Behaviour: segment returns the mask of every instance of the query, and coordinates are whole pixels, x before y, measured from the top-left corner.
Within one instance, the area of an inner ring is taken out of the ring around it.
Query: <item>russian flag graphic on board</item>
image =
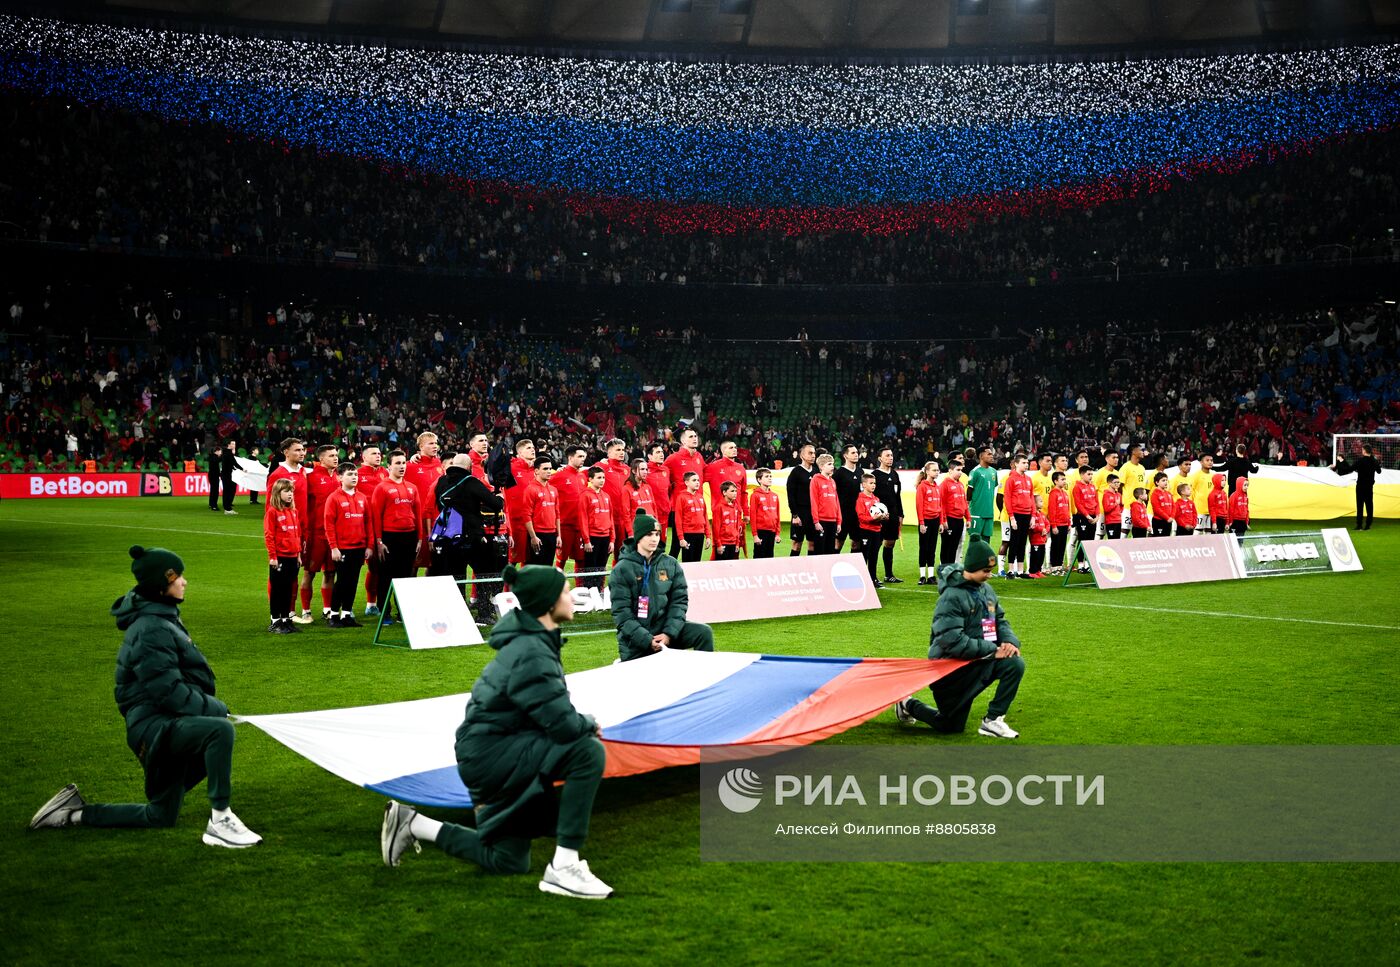
[[[856,604],[864,600],[866,593],[866,585],[865,578],[859,570],[849,563],[842,561],[834,564],[830,572],[833,587],[837,595],[845,601],[852,604]]]

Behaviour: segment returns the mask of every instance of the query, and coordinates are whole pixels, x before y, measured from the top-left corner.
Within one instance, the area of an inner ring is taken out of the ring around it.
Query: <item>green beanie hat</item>
[[[149,596],[163,595],[174,577],[183,573],[184,565],[180,557],[170,550],[158,547],[143,547],[139,545],[133,545],[128,552],[132,559],[131,570],[135,578],[137,589]]]
[[[656,518],[639,512],[634,519],[633,526],[633,536],[635,540],[639,540],[659,530],[659,524]]]
[[[962,565],[965,571],[977,571],[988,567],[995,569],[997,561],[997,556],[988,543],[980,537],[975,537],[969,542]]]
[[[555,567],[544,565],[527,565],[523,566],[507,565],[502,574],[505,584],[514,594],[522,611],[530,616],[535,617],[548,613],[558,599],[566,581],[565,573]]]

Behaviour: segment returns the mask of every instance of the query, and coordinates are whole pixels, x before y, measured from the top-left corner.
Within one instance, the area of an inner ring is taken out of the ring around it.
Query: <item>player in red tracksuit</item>
[[[1147,501],[1148,495],[1146,488],[1140,487],[1135,489],[1130,509],[1131,534],[1134,539],[1146,538],[1150,530],[1150,519]]]
[[[772,489],[772,470],[763,467],[756,472],[757,487],[749,496],[750,520],[754,535],[754,559],[772,558],[780,529],[779,495]]]
[[[673,489],[670,471],[665,462],[666,448],[662,443],[652,443],[647,449],[648,462],[647,466],[648,474],[646,481],[653,494],[656,512],[653,516],[664,525],[668,522],[671,509],[671,496]]]
[[[528,516],[524,504],[526,490],[535,480],[536,449],[532,440],[522,439],[515,442],[515,454],[509,466],[515,485],[504,489],[503,495],[505,515],[511,539],[508,554],[508,562],[520,565],[527,563],[531,550],[526,527]]]
[[[1079,481],[1071,489],[1072,516],[1077,546],[1073,557],[1066,565],[1072,567],[1078,562],[1084,543],[1095,538],[1100,512],[1098,491],[1092,481],[1092,470],[1086,465],[1079,468]],[[1079,565],[1080,571],[1088,571],[1088,562]]]
[[[1224,488],[1226,479],[1224,474],[1215,474],[1212,478],[1212,487],[1207,499],[1207,507],[1210,520],[1210,531],[1217,534],[1226,532],[1229,527],[1229,497]]]
[[[915,488],[915,514],[920,535],[918,556],[920,585],[935,583],[938,563],[937,546],[940,534],[946,534],[947,528],[945,521],[940,486],[938,482],[939,467],[937,461],[929,461],[924,465]]]
[[[732,481],[725,481],[720,487],[720,500],[716,506],[713,518],[713,528],[715,552],[715,558],[719,560],[735,560],[739,558],[741,550],[746,557],[747,551],[744,529],[744,518],[739,509],[738,488]]]
[[[299,565],[305,562],[310,531],[310,520],[308,512],[308,470],[305,466],[306,447],[303,441],[295,438],[289,438],[282,441],[281,445],[284,461],[269,473],[267,483],[269,490],[279,479],[290,479],[294,487],[294,503],[298,513],[303,546],[298,555]],[[293,612],[291,620],[297,624],[310,624],[312,619],[309,613],[310,592],[308,583],[301,614]]]
[[[382,449],[376,444],[370,444],[362,447],[357,489],[367,500],[372,500],[373,493],[387,477],[387,472],[382,465]],[[377,594],[377,579],[375,575],[375,563],[373,555],[368,555],[366,561],[366,570],[364,586],[366,594],[365,616],[370,616],[379,614]]]
[[[556,566],[562,569],[568,560],[573,559],[575,574],[584,570],[583,535],[578,526],[578,503],[587,481],[582,469],[588,453],[582,446],[571,446],[565,450],[565,465],[556,471],[550,481],[558,493],[558,507],[559,533]]]
[[[1004,506],[1011,536],[1006,554],[1006,577],[1010,579],[1027,577],[1026,564],[1026,551],[1032,517],[1035,513],[1034,484],[1027,472],[1028,459],[1022,454],[1013,459],[1010,473],[1005,482],[1004,495]]]
[[[1193,535],[1198,523],[1198,515],[1189,483],[1180,483],[1177,488],[1178,498],[1175,503],[1175,510],[1176,532],[1177,536]]]
[[[615,521],[611,497],[606,491],[605,470],[598,465],[587,469],[587,486],[580,496],[577,506],[578,528],[584,543],[585,571],[596,572],[606,569],[609,554],[614,550]],[[603,576],[580,579],[580,585],[602,588]]]
[[[631,474],[631,468],[627,462],[626,443],[614,437],[605,443],[606,458],[594,465],[605,472],[604,490],[608,495],[613,516],[614,531],[610,542],[615,552],[620,552],[623,544],[631,532],[631,517],[627,515],[627,502],[624,491]]]
[[[1170,536],[1175,518],[1175,502],[1167,485],[1169,476],[1164,472],[1157,472],[1154,477],[1154,487],[1150,495],[1151,515],[1151,537]]]
[[[1107,476],[1107,486],[1101,496],[1105,539],[1117,539],[1121,538],[1123,503],[1121,491],[1122,482],[1117,475],[1112,473]]]
[[[554,473],[552,460],[548,457],[540,457],[535,460],[534,480],[525,488],[522,504],[524,508],[524,525],[515,537],[528,545],[529,553],[528,564],[554,565],[558,533],[558,490],[550,483]]]
[[[1052,488],[1048,495],[1048,503],[1047,518],[1050,525],[1049,564],[1052,573],[1062,572],[1065,562],[1065,554],[1072,522],[1067,478],[1064,471],[1057,470],[1052,473]]]
[[[421,531],[418,556],[414,563],[414,574],[420,567],[428,567],[433,563],[428,534],[438,515],[435,495],[437,482],[446,471],[439,455],[439,444],[437,434],[423,431],[416,439],[417,451],[412,460],[406,465],[405,478],[417,491],[420,503],[419,512]]]
[[[644,514],[658,520],[665,519],[659,512],[655,491],[650,482],[650,463],[639,458],[631,461],[630,465],[631,473],[623,488],[624,503],[624,518],[631,522],[638,514]]]
[[[310,617],[309,607],[313,590],[312,585],[315,575],[321,574],[322,617],[329,622],[331,615],[335,565],[324,530],[324,509],[327,500],[342,487],[338,474],[339,458],[336,446],[327,444],[317,447],[315,463],[307,475],[307,551],[300,591],[303,616]]]
[[[1048,516],[1037,509],[1032,516],[1029,538],[1030,549],[1029,568],[1031,578],[1043,578],[1046,553],[1046,547],[1050,534],[1050,526]]]
[[[490,447],[489,437],[486,433],[478,431],[472,434],[468,441],[468,455],[471,462],[470,473],[484,483],[494,492],[494,488],[489,479],[486,469],[486,463],[489,455]]]
[[[378,593],[383,623],[392,623],[387,595],[393,579],[412,577],[416,568],[415,563],[424,542],[421,519],[421,500],[416,488],[405,479],[407,459],[403,451],[394,449],[389,456],[388,476],[373,495],[370,508],[370,527],[371,543],[379,565],[377,569]]]
[[[284,477],[270,483],[263,527],[269,567],[268,593],[271,622],[267,631],[276,634],[289,634],[295,631],[291,619],[297,580],[299,561],[304,546],[301,532],[300,515],[295,506],[295,491],[292,479]]]
[[[835,554],[837,541],[842,529],[842,521],[839,494],[834,478],[834,458],[829,454],[820,454],[816,460],[817,472],[812,477],[809,485],[811,521],[815,536],[812,554]]]
[[[357,491],[358,470],[353,463],[345,463],[336,468],[341,488],[325,500],[323,515],[323,531],[335,566],[331,613],[327,621],[329,627],[359,627],[353,612],[360,570],[369,549],[369,516],[370,500]]]
[[[877,483],[874,474],[866,472],[861,475],[861,491],[857,494],[855,507],[858,527],[860,533],[862,554],[865,559],[872,583],[877,590],[884,587],[877,577],[877,564],[881,542],[880,535],[888,518],[888,508],[879,516],[874,515],[874,507],[881,502],[875,493]]]
[[[943,538],[939,561],[940,565],[951,563],[956,559],[963,534],[971,520],[965,485],[962,479],[963,461],[955,457],[950,463],[949,469],[940,482],[939,486],[943,509],[946,532]]]
[[[671,524],[673,533],[671,546],[669,552],[672,557],[679,557],[683,531],[674,516],[676,504],[680,495],[686,492],[685,475],[692,472],[696,473],[697,477],[702,477],[705,467],[703,458],[697,451],[699,440],[697,432],[693,429],[687,427],[679,435],[680,449],[666,458],[665,465],[668,471],[671,486],[670,501],[672,512]]]
[[[709,517],[706,513],[704,498],[700,494],[700,478],[696,471],[688,471],[683,478],[685,488],[677,497],[673,506],[677,540],[682,555],[680,559],[683,563],[700,561],[705,545],[712,537]]]
[[[1230,496],[1228,507],[1230,526],[1234,534],[1238,537],[1243,537],[1248,530],[1249,524],[1248,477],[1242,476],[1236,481],[1235,492]]]
[[[704,479],[713,517],[718,520],[718,508],[724,483],[733,483],[739,496],[736,500],[736,506],[744,523],[747,524],[748,509],[744,498],[747,494],[747,471],[735,458],[738,451],[737,444],[734,440],[726,439],[720,443],[720,456],[705,467]],[[716,545],[714,556],[718,556],[719,549]],[[741,542],[746,543],[741,533]]]

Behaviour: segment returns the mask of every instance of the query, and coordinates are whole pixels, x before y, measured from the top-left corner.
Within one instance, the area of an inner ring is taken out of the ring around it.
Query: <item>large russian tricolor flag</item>
[[[606,776],[615,777],[699,762],[702,750],[731,750],[737,758],[759,746],[805,745],[852,728],[966,663],[954,660],[822,658],[666,650],[649,657],[572,674],[566,678],[574,706],[599,720],[607,753]],[[246,721],[337,776],[370,790],[421,805],[468,808],[472,802],[457,773],[454,742],[470,693],[405,702],[331,710],[243,717]]]

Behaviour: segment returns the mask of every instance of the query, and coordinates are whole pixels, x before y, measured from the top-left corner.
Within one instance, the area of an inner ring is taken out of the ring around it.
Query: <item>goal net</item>
[[[1400,467],[1400,433],[1394,434],[1335,434],[1333,438],[1333,465],[1340,459],[1352,460],[1361,456],[1361,448],[1363,444],[1369,444],[1374,455],[1383,468],[1391,469]]]

